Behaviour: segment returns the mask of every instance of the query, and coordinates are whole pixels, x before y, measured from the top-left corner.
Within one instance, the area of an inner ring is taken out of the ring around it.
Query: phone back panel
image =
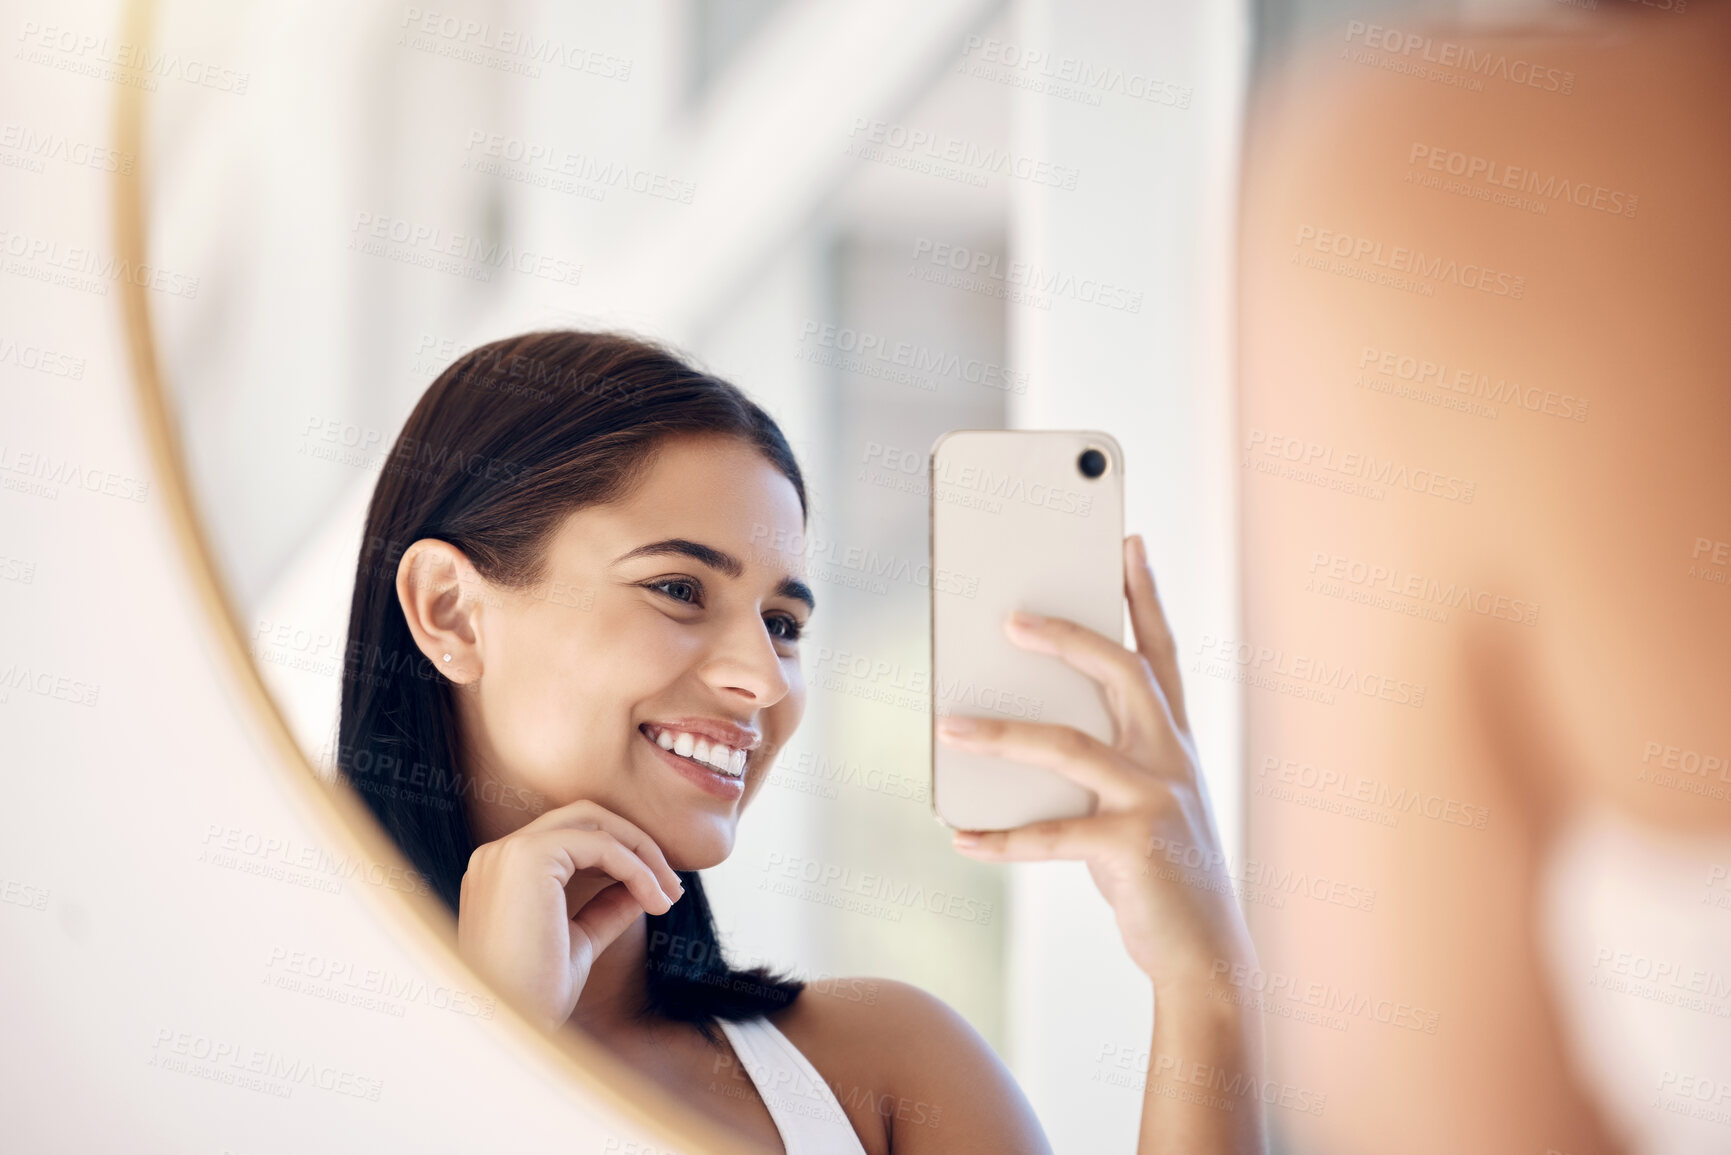
[[[1059,658],[1022,649],[1008,640],[1003,623],[1017,609],[1072,619],[1118,642],[1123,639],[1123,453],[1114,438],[1096,431],[961,430],[945,434],[934,444],[929,463],[932,537],[933,807],[937,818],[956,829],[1006,829],[1036,821],[1088,814],[1094,807],[1095,793],[1046,768],[958,750],[936,740],[936,717],[952,713],[1071,725],[1108,743],[1115,734],[1100,685]],[[1077,467],[1078,456],[1092,446],[1108,456],[1104,475],[1088,480]]]

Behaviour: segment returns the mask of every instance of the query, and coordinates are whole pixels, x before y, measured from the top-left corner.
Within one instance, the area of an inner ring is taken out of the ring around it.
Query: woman
[[[800,720],[805,700],[798,640],[814,609],[799,555],[760,549],[762,541],[802,541],[807,509],[801,471],[776,423],[734,386],[693,369],[664,350],[625,336],[550,331],[499,341],[464,354],[427,389],[393,448],[370,506],[351,613],[341,715],[341,769],[457,916],[459,951],[544,1030],[575,1025],[697,1110],[772,1150],[914,1154],[1049,1150],[1031,1107],[989,1045],[944,1003],[912,986],[880,981],[874,1004],[830,997],[762,969],[736,971],[722,959],[698,872],[730,854],[738,820]],[[1058,619],[1007,627],[1017,643],[1070,662],[1102,683],[1118,727],[1110,747],[1065,726],[982,718],[942,739],[1049,767],[1099,792],[1096,814],[1004,832],[955,835],[958,851],[993,862],[1082,858],[1114,910],[1129,954],[1153,984],[1157,1007],[1140,1150],[1261,1151],[1261,1024],[1229,983],[1255,956],[1231,893],[1188,731],[1174,652],[1139,538],[1126,541],[1126,585],[1138,650]],[[421,763],[431,788],[417,797],[374,788],[377,767]],[[1151,869],[1150,846],[1183,847],[1202,870]],[[903,1103],[929,1104],[931,1118],[910,1124]]]

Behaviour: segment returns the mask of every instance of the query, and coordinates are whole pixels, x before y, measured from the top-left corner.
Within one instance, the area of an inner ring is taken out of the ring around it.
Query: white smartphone
[[[1095,431],[956,430],[938,437],[928,458],[931,516],[932,806],[937,819],[958,830],[997,830],[1093,812],[1096,794],[1052,770],[993,756],[963,751],[937,740],[936,719],[949,713],[1067,724],[1109,743],[1114,737],[1112,719],[1099,684],[1058,657],[1026,650],[1011,642],[1003,626],[1013,609],[1069,618],[1121,643],[1123,636],[1123,454],[1115,438]]]

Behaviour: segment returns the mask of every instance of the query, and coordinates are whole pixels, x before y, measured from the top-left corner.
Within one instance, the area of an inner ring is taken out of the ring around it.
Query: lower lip
[[[731,801],[739,799],[743,794],[744,776],[733,778],[663,748],[640,729],[639,734],[662,760],[701,789],[718,798]]]

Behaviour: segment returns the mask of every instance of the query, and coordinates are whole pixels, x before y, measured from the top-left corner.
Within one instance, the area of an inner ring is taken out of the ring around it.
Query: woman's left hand
[[[1040,822],[1007,831],[956,833],[954,843],[959,852],[987,861],[1083,860],[1112,909],[1131,960],[1161,988],[1217,982],[1224,967],[1255,963],[1254,950],[1235,898],[1189,729],[1174,642],[1160,605],[1139,534],[1126,539],[1126,589],[1136,641],[1134,650],[1065,618],[1044,618],[1023,626],[1013,615],[1007,629],[1015,645],[1057,656],[1101,683],[1115,726],[1115,740],[1109,745],[1071,726],[980,717],[941,719],[938,736],[954,746],[1049,768],[1090,789],[1099,796],[1095,812],[1085,817]]]

